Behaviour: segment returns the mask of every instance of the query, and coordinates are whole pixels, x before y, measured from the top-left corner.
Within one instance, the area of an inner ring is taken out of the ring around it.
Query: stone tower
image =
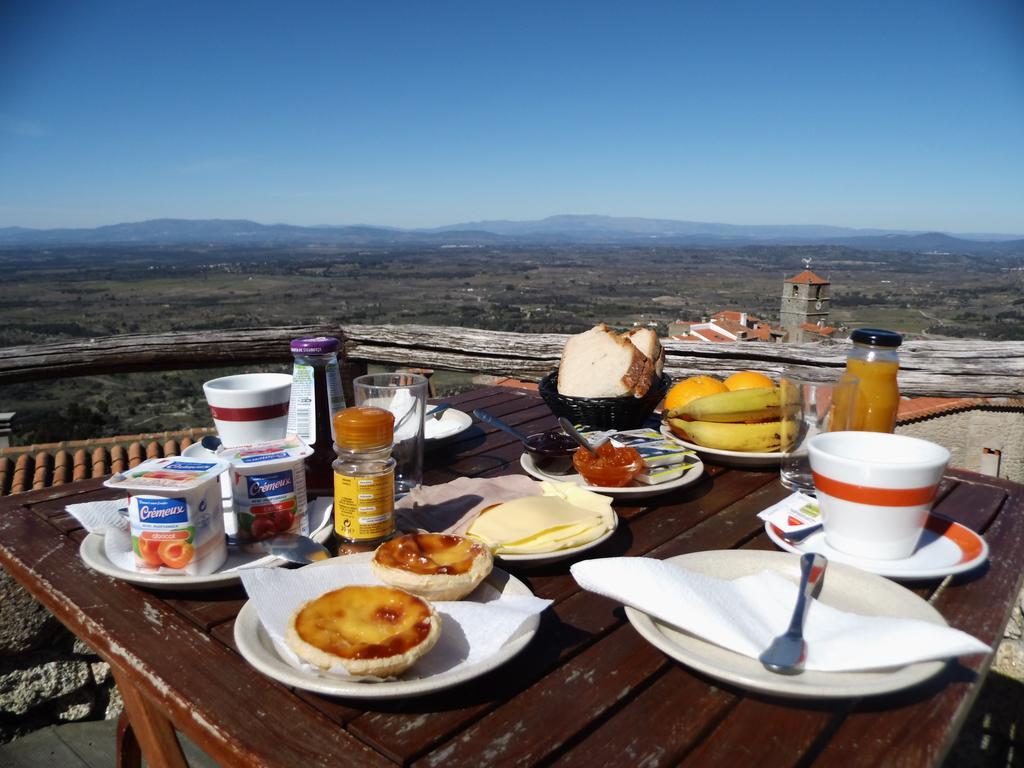
[[[805,269],[799,275],[784,280],[780,314],[780,325],[787,334],[787,340],[794,342],[802,342],[808,339],[808,335],[802,327],[807,324],[823,327],[828,325],[830,306],[830,282],[818,276],[810,270],[810,259],[804,259]]]

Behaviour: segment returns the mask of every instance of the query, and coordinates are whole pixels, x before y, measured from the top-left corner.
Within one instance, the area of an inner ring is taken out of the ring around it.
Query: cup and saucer
[[[817,499],[821,511],[822,527],[813,532],[789,536],[771,522],[764,524],[767,535],[780,548],[793,553],[820,553],[833,560],[890,578],[910,580],[937,578],[970,570],[986,562],[990,549],[982,537],[967,527],[930,511],[950,454],[940,445],[908,436],[883,433],[843,431],[813,436],[808,446]]]

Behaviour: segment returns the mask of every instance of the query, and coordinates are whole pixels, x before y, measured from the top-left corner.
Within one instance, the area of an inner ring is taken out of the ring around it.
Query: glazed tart
[[[286,636],[287,645],[303,660],[321,669],[329,669],[341,664],[350,675],[388,677],[401,674],[434,646],[440,634],[440,618],[428,601],[402,590],[386,586],[348,586],[332,591],[302,605],[291,618]]]
[[[431,600],[458,600],[472,592],[493,570],[493,555],[485,544],[457,535],[433,533],[403,534],[387,541],[376,550],[371,565],[373,572],[381,581]]]

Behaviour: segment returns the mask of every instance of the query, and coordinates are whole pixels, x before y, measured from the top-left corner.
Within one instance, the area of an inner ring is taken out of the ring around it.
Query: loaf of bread
[[[565,346],[559,367],[558,380],[558,392],[565,396],[590,398],[631,396],[643,397],[660,374],[664,358],[664,352],[654,332],[648,329],[639,329],[618,335],[602,323],[583,333],[570,337]]]

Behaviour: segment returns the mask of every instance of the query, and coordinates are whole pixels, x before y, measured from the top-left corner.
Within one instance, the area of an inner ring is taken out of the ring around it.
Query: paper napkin
[[[395,504],[396,525],[400,530],[463,534],[483,509],[502,502],[533,495],[541,495],[541,484],[524,475],[511,475],[493,478],[475,478],[461,477],[443,484],[415,488]]]
[[[424,430],[424,435],[425,439],[440,439],[455,434],[463,429],[462,424],[456,420],[434,419],[432,416],[425,419]]]
[[[104,553],[112,565],[122,570],[137,571],[131,542],[130,525],[127,515],[128,498],[121,498],[112,500],[98,501],[66,505],[65,510],[79,521],[88,532],[103,536]],[[269,560],[277,560],[269,555],[244,553],[229,547],[227,559],[217,573],[258,565],[266,565]],[[323,497],[312,500],[308,509],[311,529],[315,531],[328,524],[333,510],[333,498]],[[185,575],[181,570],[161,567],[158,573],[172,577]],[[155,569],[146,569],[148,573],[153,573]]]
[[[664,561],[647,558],[608,558],[578,562],[570,570],[580,587],[623,603],[724,648],[756,658],[787,628],[797,596],[797,586],[772,570],[730,581],[713,578]],[[835,609],[814,599],[807,613],[805,628],[807,647],[806,670],[851,671],[896,667],[916,662],[991,651],[988,646],[962,631],[919,620],[857,615]]]
[[[441,634],[436,646],[401,675],[403,679],[416,679],[453,671],[482,661],[492,656],[524,630],[527,619],[541,613],[552,601],[529,596],[506,596],[485,582],[464,600],[432,602],[441,617]],[[324,672],[300,660],[287,645],[284,639],[290,619],[302,604],[332,590],[348,585],[382,584],[373,574],[368,559],[349,563],[350,558],[337,558],[327,564],[293,570],[275,569],[249,569],[240,572],[243,584],[265,629],[272,639],[280,656],[293,666],[311,673],[328,675],[352,681],[373,682],[378,678],[352,677],[340,666]]]

